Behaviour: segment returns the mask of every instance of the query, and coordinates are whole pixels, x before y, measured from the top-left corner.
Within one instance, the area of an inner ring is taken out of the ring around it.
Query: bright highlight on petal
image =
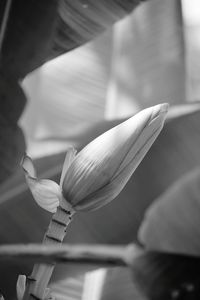
[[[61,193],[59,185],[55,182],[47,179],[37,180],[30,177],[26,179],[29,187],[35,200],[39,206],[46,210],[50,212],[55,213],[57,208],[59,205],[59,200],[61,197]]]
[[[67,151],[65,159],[63,166],[60,182],[60,186],[62,186],[64,178],[68,169],[75,157],[77,152],[73,147],[70,147]]]
[[[168,108],[168,104],[161,104],[144,110],[126,121],[103,134],[94,140],[83,149],[75,158],[71,164],[64,178],[62,187],[64,196],[76,210],[92,210],[102,206],[114,199],[119,193],[127,182],[153,143],[162,129]]]
[[[60,187],[57,183],[51,180],[45,179],[39,180],[36,178],[32,176],[32,175],[36,174],[31,158],[27,156],[25,156],[24,160],[23,158],[22,166],[25,172],[26,181],[33,196],[38,205],[44,209],[50,212],[55,213],[60,201],[61,196],[61,192]]]

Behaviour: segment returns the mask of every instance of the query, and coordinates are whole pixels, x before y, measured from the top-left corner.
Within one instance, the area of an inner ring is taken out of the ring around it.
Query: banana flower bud
[[[50,180],[38,180],[30,157],[25,156],[22,165],[25,171],[27,181],[34,197],[38,204],[49,211],[54,212],[59,204],[67,206],[72,208],[76,211],[88,211],[97,209],[113,200],[121,191],[159,134],[163,126],[168,108],[168,104],[161,104],[145,109],[117,126],[109,130],[95,139],[84,148],[76,155],[76,151],[71,147],[67,152],[61,176],[60,186]]]

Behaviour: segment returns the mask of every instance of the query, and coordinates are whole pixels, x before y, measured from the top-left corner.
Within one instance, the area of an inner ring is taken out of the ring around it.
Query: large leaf
[[[71,135],[73,136],[92,124],[104,117],[107,89],[110,73],[112,49],[112,30],[110,30],[93,41],[53,60],[47,63],[42,67],[30,74],[23,82],[23,86],[29,100],[25,113],[22,117],[21,123],[27,136],[32,139],[47,136],[61,136]]]
[[[138,5],[140,1],[136,0],[122,0],[118,1],[114,0],[107,1],[103,0],[99,1],[88,1],[84,3],[78,0],[74,1],[66,0],[41,1],[33,0],[28,1],[24,0],[20,1],[12,1],[12,4],[7,25],[2,51],[2,68],[11,74],[15,74],[18,78],[22,78],[30,72],[38,67],[47,60],[60,54],[68,51],[92,39],[115,22],[133,10],[134,7]]]
[[[180,25],[182,21],[180,5],[180,1],[167,0],[169,1],[152,0],[145,3],[133,12],[130,17],[126,18],[114,26],[114,42],[110,83],[108,87],[108,94],[109,98],[107,115],[111,117],[118,117],[125,116],[139,107],[144,108],[148,105],[156,104],[160,101],[166,101],[172,104],[182,103],[188,100],[186,93],[187,83],[187,72],[185,64],[185,48],[183,31]]]
[[[152,250],[180,254],[199,256],[200,252],[200,167],[198,167],[180,178],[180,179],[174,182],[150,207],[147,211],[139,232],[139,236],[140,240],[148,250]]]

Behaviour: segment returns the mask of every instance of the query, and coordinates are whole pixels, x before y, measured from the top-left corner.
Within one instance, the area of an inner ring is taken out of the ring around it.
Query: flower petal
[[[107,204],[113,200],[122,190],[126,184],[137,167],[140,163],[147,152],[148,151],[158,135],[161,129],[156,130],[158,131],[153,132],[152,136],[147,140],[145,144],[141,146],[136,154],[132,157],[132,161],[129,161],[129,165],[128,163],[123,169],[122,168],[120,173],[118,172],[107,185],[104,186],[100,189],[89,195],[80,202],[80,204],[75,204],[74,207],[77,211],[89,211],[97,209]]]
[[[75,157],[77,152],[73,147],[71,147],[68,149],[67,150],[64,163],[63,166],[62,172],[60,180],[60,186],[62,186],[64,178],[68,169]]]
[[[36,178],[37,174],[36,176],[36,171],[31,158],[25,154],[22,160],[21,165],[24,171],[30,176],[34,178]]]
[[[76,157],[69,168],[63,183],[63,193],[65,198],[70,202],[73,207],[75,207],[91,197],[90,196],[93,192],[97,192],[110,183],[118,173],[120,174],[130,163],[137,153],[152,136],[156,132],[155,139],[162,128],[167,110],[168,106],[167,104],[162,104],[144,110],[126,121],[103,134],[86,146]],[[132,169],[135,170],[136,167]]]
[[[200,169],[196,169],[184,176],[176,182],[162,195],[153,203],[147,211],[146,215],[139,231],[139,239],[147,249],[172,253],[191,255],[200,255],[200,205]]]
[[[157,115],[155,112],[153,113],[149,122],[137,139],[134,144],[132,144],[126,156],[120,165],[115,175],[115,176],[123,170],[126,166],[130,164],[135,156],[138,156],[138,151],[142,150],[146,151],[138,162],[134,169],[135,170],[145,155],[145,154],[149,149],[159,134],[162,129],[165,120],[164,115],[166,114],[166,110],[163,109],[163,111],[160,111]],[[151,143],[148,142],[151,140]],[[135,163],[137,162],[135,159]]]
[[[60,186],[55,182],[51,180],[46,179],[38,180],[34,178],[27,176],[26,179],[29,187],[35,200],[39,206],[46,210],[50,212],[55,213],[60,201],[61,197],[61,193]]]
[[[61,196],[62,198],[61,193],[60,186],[55,182],[51,180],[46,179],[38,180],[36,177],[36,172],[32,161],[31,158],[26,155],[25,155],[22,162],[22,166],[25,173],[26,180],[28,185],[35,200],[39,206],[46,210],[50,212],[55,213],[58,206],[60,202]]]
[[[135,116],[127,121],[111,129],[98,137],[90,143],[81,151],[77,155],[75,159],[72,163],[66,175],[63,185],[63,191],[68,193],[69,191],[72,198],[80,199],[86,196],[99,188],[109,182],[110,178],[113,176],[121,161],[122,161],[130,146],[137,138],[145,126],[149,119],[149,112],[145,111],[141,116]],[[130,123],[134,118],[135,122]]]
[[[22,300],[24,295],[26,284],[26,276],[24,275],[19,275],[18,277],[16,289],[17,293],[17,298],[18,300]]]

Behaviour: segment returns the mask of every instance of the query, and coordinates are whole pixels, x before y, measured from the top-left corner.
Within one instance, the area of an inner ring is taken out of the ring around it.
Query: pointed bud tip
[[[154,106],[150,108],[152,112],[151,111],[151,116],[150,123],[159,117],[161,117],[164,122],[166,115],[168,111],[169,105],[168,103],[161,103],[163,104],[159,104]]]
[[[163,113],[167,113],[169,108],[169,104],[167,103],[162,103],[164,104],[160,104],[160,112]]]
[[[166,114],[167,113],[169,108],[169,104],[167,103],[161,103],[163,104],[159,104],[155,106],[154,107],[154,108],[157,112],[159,114]]]
[[[31,158],[27,155],[26,151],[22,157],[21,161],[20,162],[20,166],[26,171],[25,167],[24,167],[26,160],[29,160]]]

